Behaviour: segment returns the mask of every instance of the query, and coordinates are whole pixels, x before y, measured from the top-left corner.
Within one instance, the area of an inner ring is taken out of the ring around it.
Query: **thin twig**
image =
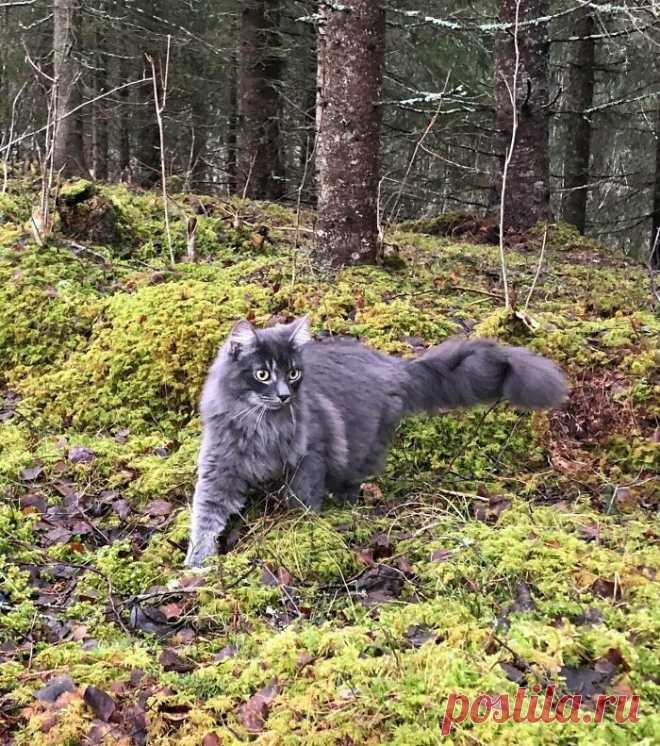
[[[517,93],[518,78],[520,61],[519,36],[519,16],[521,0],[516,0],[514,32],[515,61],[512,88],[504,77],[504,81],[510,98],[512,109],[512,129],[510,142],[502,172],[502,180],[500,198],[499,246],[502,280],[504,294],[505,308],[509,309],[511,307],[508,282],[504,242],[505,210],[505,204],[508,172],[515,148],[518,128]]]
[[[535,275],[524,305],[523,312],[526,313],[532,296],[538,281],[543,264],[548,233],[548,227],[546,223],[544,232],[540,255]]]
[[[251,161],[249,169],[243,189],[242,194],[242,199],[245,200],[247,196],[247,193],[252,174],[255,163],[258,155],[258,151],[255,151]]]
[[[151,65],[154,99],[154,103],[159,135],[160,148],[161,182],[166,235],[171,266],[175,267],[175,261],[170,224],[169,215],[165,153],[163,114],[166,106],[171,44],[171,35],[168,35],[165,68],[164,74],[161,69],[160,80],[163,94],[159,96],[155,64],[152,56],[146,55],[147,60]]]
[[[399,188],[394,203],[391,208],[385,226],[379,230],[381,243],[385,232],[395,217],[395,211],[397,208],[418,152],[426,138],[434,126],[441,112],[444,96],[447,90],[451,72],[448,72],[443,89],[440,95],[440,99],[436,110],[415,146]]]
[[[653,307],[657,306],[660,302],[660,292],[657,287],[655,278],[657,272],[657,268],[654,264],[654,257],[657,255],[660,248],[660,229],[658,227],[649,256],[647,267],[649,274],[650,284],[652,297]]]
[[[15,124],[15,118],[17,102],[28,84],[26,80],[16,94],[12,102],[11,111],[10,126],[8,136],[9,143],[12,141]],[[2,193],[6,193],[8,186],[8,167],[11,150],[7,150],[3,162],[3,184]]]
[[[47,124],[40,128],[23,134],[0,148],[0,153],[27,139],[31,138],[46,131],[60,123],[80,110],[123,89],[133,86],[142,84],[146,82],[150,82],[151,78],[147,77],[136,81],[132,81],[118,86],[78,105],[51,121],[47,121]]]

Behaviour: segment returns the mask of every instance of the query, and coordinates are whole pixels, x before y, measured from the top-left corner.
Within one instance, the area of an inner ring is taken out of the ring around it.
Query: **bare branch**
[[[122,84],[114,88],[78,105],[67,112],[47,122],[47,124],[40,128],[23,134],[0,148],[0,153],[25,140],[47,131],[78,111],[86,107],[123,89],[151,81],[152,77],[146,77],[141,79]]]
[[[516,0],[516,6],[513,39],[514,39],[515,59],[512,86],[504,77],[504,82],[508,90],[512,108],[512,129],[510,142],[503,168],[501,189],[500,194],[499,245],[501,268],[505,305],[507,309],[511,307],[510,300],[504,243],[505,211],[505,203],[508,172],[515,148],[518,128],[517,91],[520,62],[519,33],[519,17],[521,0]]]

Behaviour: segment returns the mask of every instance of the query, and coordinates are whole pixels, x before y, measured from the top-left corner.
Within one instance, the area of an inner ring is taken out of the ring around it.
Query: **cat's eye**
[[[270,377],[270,373],[266,368],[262,368],[254,371],[254,376],[259,382],[264,383],[269,381]]]
[[[300,379],[301,375],[301,371],[300,370],[295,368],[291,368],[288,372],[288,378],[290,382],[294,382]]]

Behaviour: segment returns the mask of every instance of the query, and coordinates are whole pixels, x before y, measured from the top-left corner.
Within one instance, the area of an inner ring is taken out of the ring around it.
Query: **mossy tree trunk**
[[[547,21],[538,20],[548,16],[549,0],[500,0],[500,21],[509,27],[497,33],[495,45],[495,89],[497,148],[500,159],[500,167],[492,198],[492,206],[500,204],[505,158],[511,143],[514,118],[512,104],[515,99],[518,122],[515,144],[508,168],[504,206],[504,226],[525,230],[539,221],[550,218],[549,183],[549,50]],[[517,4],[519,25],[515,28]],[[516,55],[516,36],[518,51]],[[514,78],[517,82],[514,90]]]
[[[280,130],[280,109],[283,60],[280,49],[279,27],[280,21],[280,0],[246,0],[242,5],[240,24],[240,41],[238,71],[238,116],[237,153],[238,191],[257,199],[279,199],[285,192],[284,163]]]
[[[54,170],[66,177],[85,174],[82,116],[81,111],[68,116],[63,116],[81,103],[82,97],[81,91],[82,85],[81,78],[82,70],[79,57],[81,36],[79,6],[77,0],[53,0],[53,70],[57,91],[56,104],[54,112],[56,121],[52,155]]]
[[[595,52],[594,29],[594,19],[590,8],[586,7],[579,10],[575,26],[575,35],[580,38],[576,43],[576,54],[570,62],[570,72],[568,76],[568,88],[566,92],[566,103],[568,110],[568,119],[564,187],[567,191],[562,201],[562,219],[576,226],[580,232],[584,234],[586,223],[586,211],[588,192],[592,126],[589,117],[585,112],[593,105]]]
[[[385,14],[381,3],[376,0],[344,0],[340,7],[322,6],[322,19],[318,34],[317,127],[318,131],[316,161],[318,198],[318,242],[335,265],[375,262],[378,252],[377,197],[379,173],[380,112],[378,104],[382,85],[385,39]]]

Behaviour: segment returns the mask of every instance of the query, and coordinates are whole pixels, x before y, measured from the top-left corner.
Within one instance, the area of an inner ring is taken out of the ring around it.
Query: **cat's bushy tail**
[[[567,398],[567,386],[565,376],[556,364],[523,348],[504,345],[485,339],[467,340],[454,338],[430,349],[421,357],[404,363],[407,374],[406,401],[409,412],[433,411],[466,407],[482,403],[491,403],[500,399],[507,400],[515,406],[527,409],[543,409],[558,406]]]

